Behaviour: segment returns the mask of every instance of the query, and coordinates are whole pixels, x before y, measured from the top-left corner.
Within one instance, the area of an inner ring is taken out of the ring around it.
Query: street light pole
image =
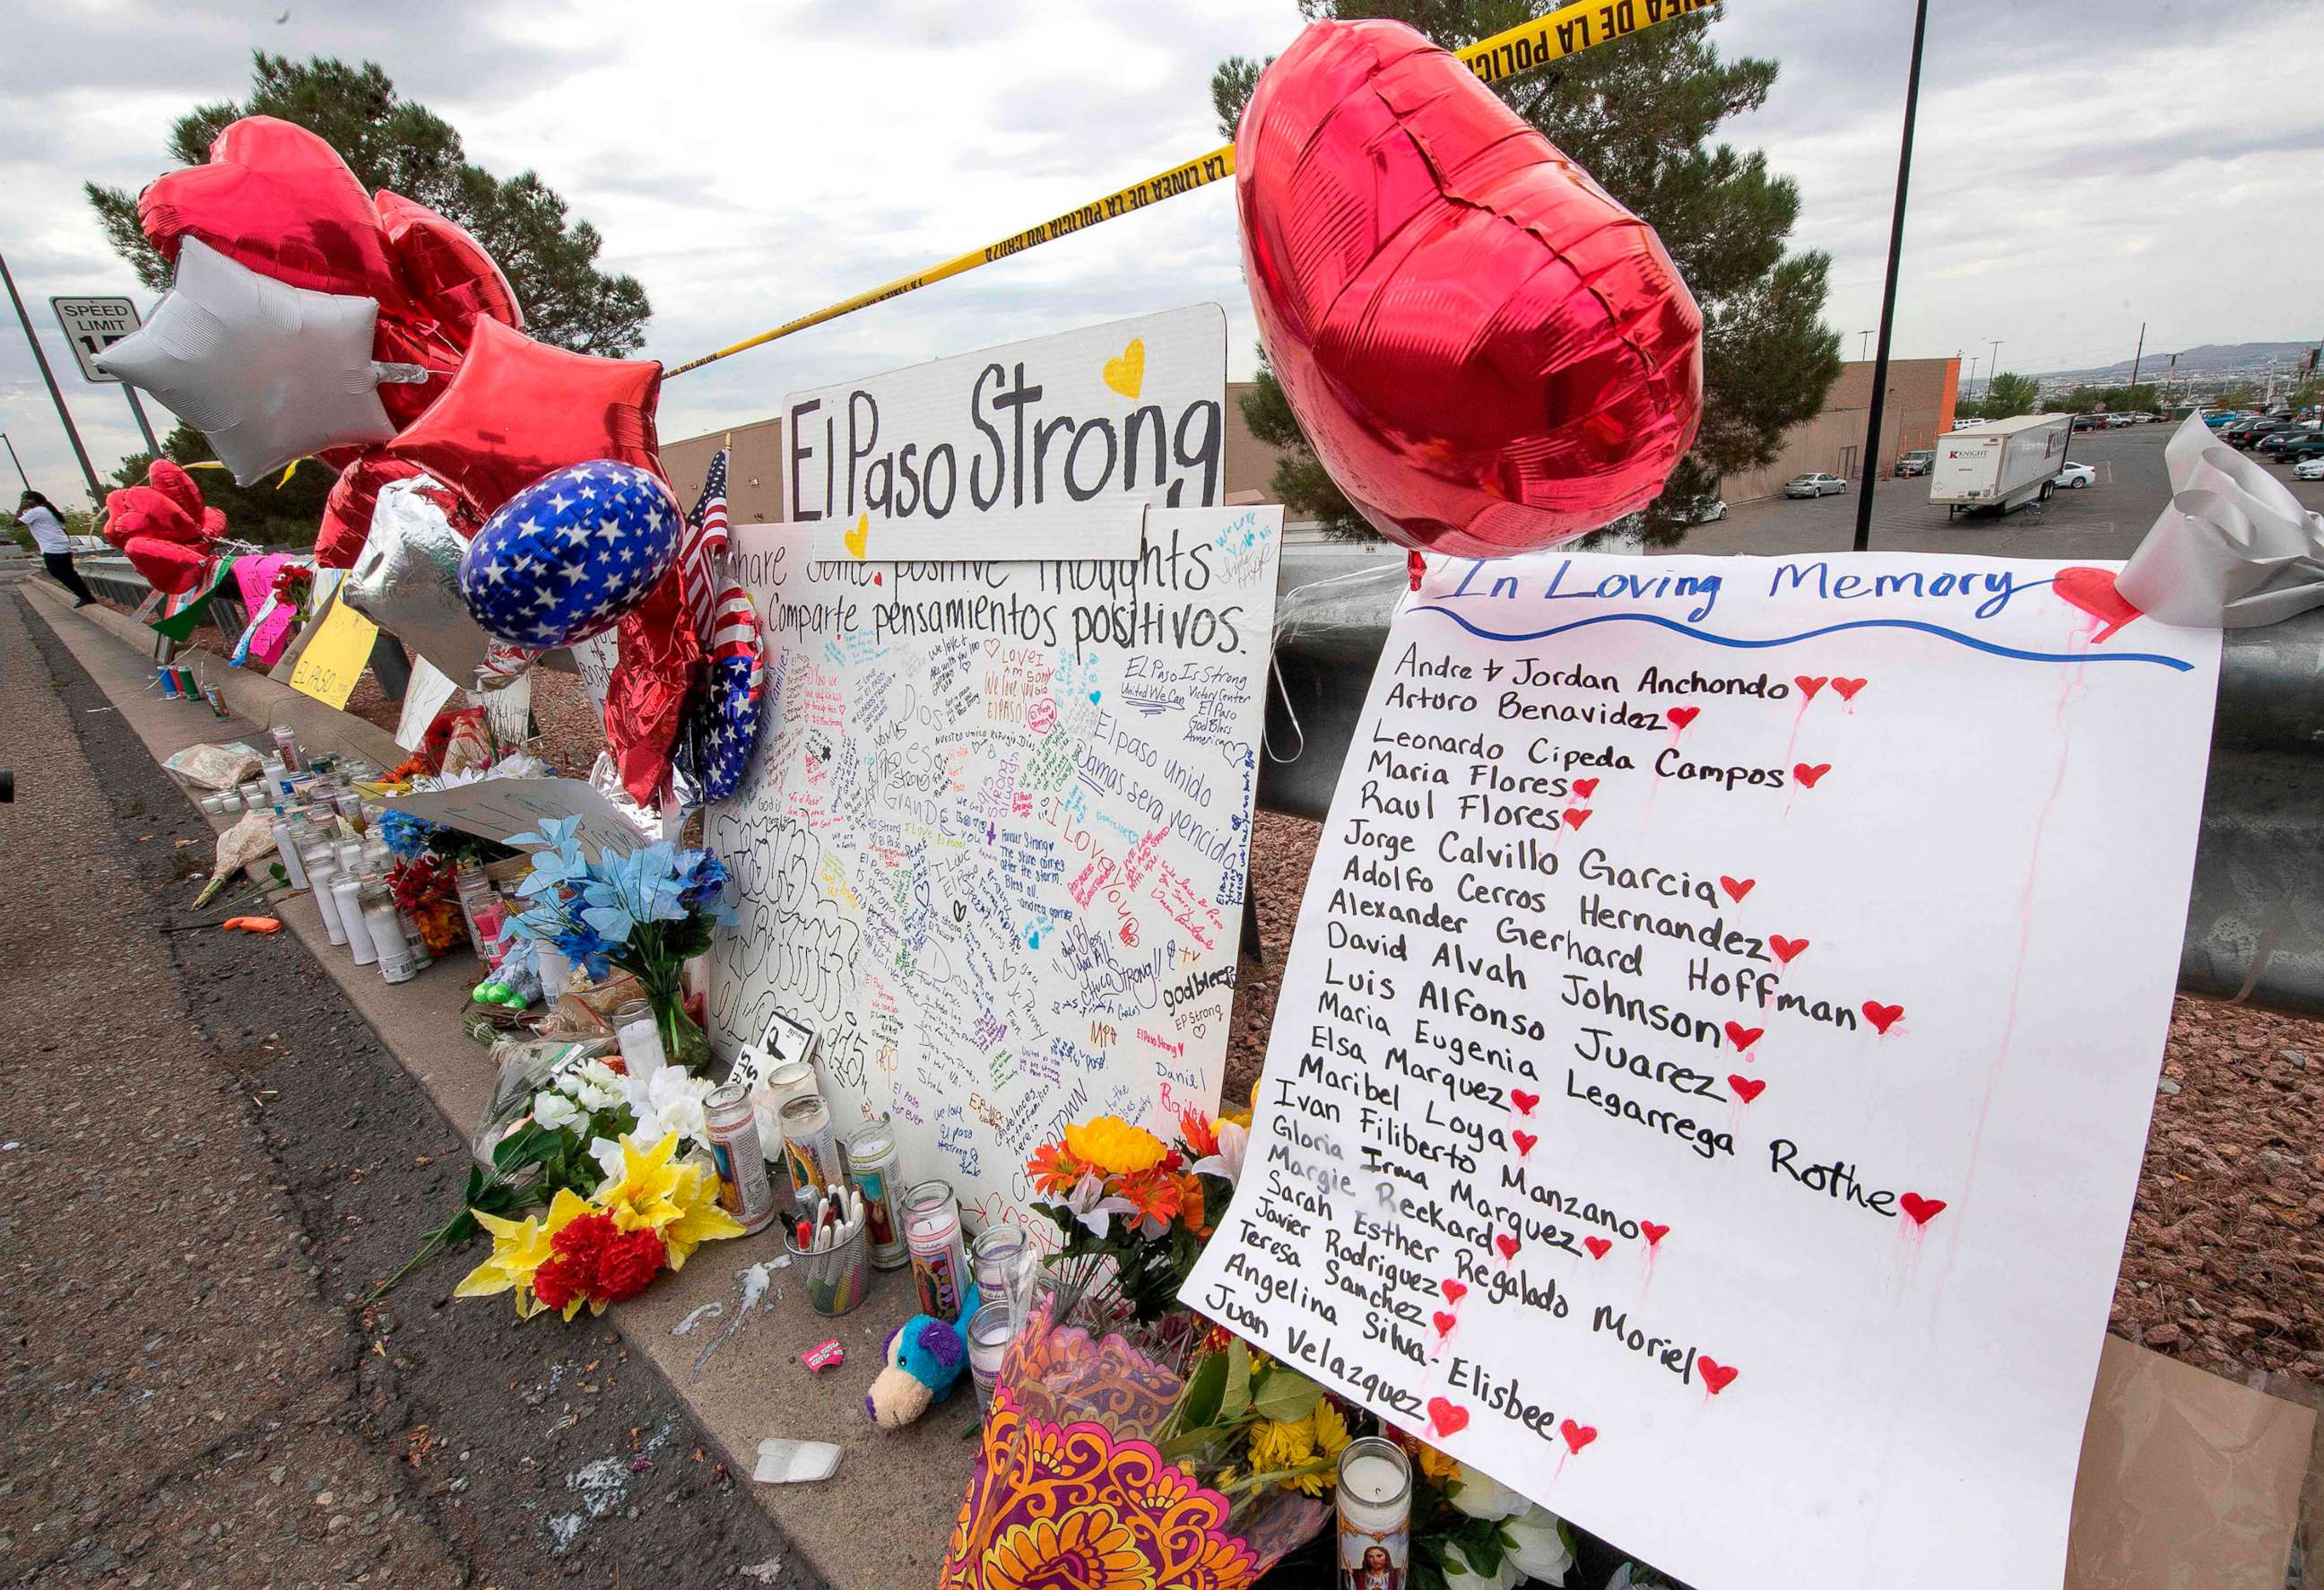
[[[1998,348],[2001,345],[2001,339],[1987,339],[1991,351],[1991,356],[1987,365],[1987,379],[1988,390],[1991,383],[1998,376]]]
[[[2146,326],[2145,321],[2142,323],[2129,383],[2129,388],[2135,389],[2137,384],[2139,368],[2143,360],[2143,347]]]
[[[5,431],[0,431],[0,444],[5,444],[24,489],[27,493],[32,489],[13,446],[13,442]]]
[[[103,501],[103,492],[44,353],[34,332],[4,257],[0,254],[0,282],[4,282],[36,361],[83,471],[93,505]]]
[[[1901,254],[1927,14],[1927,0],[1917,0],[1882,309],[1868,426],[1867,449],[1876,452],[1881,447],[1886,391],[1888,381],[1895,304],[1900,271]],[[1863,491],[1858,501],[1853,550],[1868,551],[1877,457],[1868,460]]]

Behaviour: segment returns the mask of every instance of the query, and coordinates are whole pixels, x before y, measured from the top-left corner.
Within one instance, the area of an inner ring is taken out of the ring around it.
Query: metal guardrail
[[[2324,1016],[2324,610],[2276,624],[2227,633],[2194,882],[2179,975],[2182,990]],[[1277,615],[1277,684],[1270,688],[1259,801],[1269,809],[1320,819],[1328,809],[1406,575],[1404,561],[1382,562],[1378,553],[1286,550]]]
[[[75,559],[76,568],[85,583],[99,596],[134,608],[149,596],[152,587],[123,556],[83,555]],[[400,701],[410,680],[410,661],[400,642],[383,631],[375,641],[369,665],[389,699]],[[209,624],[228,636],[237,635],[249,623],[250,612],[238,596],[222,591],[210,598]]]
[[[2181,977],[2183,990],[2324,1016],[2324,610],[2274,625],[2227,632]],[[1402,559],[1386,560],[1374,548],[1289,548],[1284,555],[1277,617],[1277,679],[1269,689],[1258,801],[1268,809],[1318,819],[1325,816],[1406,574]],[[93,589],[134,605],[150,588],[124,559],[82,557],[78,565]],[[372,662],[392,698],[400,698],[409,673],[401,644],[383,633]],[[242,605],[221,596],[212,602],[240,616]],[[544,662],[570,670],[570,658],[560,652]]]

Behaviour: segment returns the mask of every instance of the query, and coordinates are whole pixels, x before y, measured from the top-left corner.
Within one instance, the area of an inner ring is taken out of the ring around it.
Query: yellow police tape
[[[667,371],[674,376],[943,281],[1233,175],[1234,148],[1231,143],[996,242],[872,289]],[[1715,0],[1583,0],[1461,49],[1455,53],[1480,79],[1492,84],[1591,48],[1619,40],[1649,26],[1710,8]]]

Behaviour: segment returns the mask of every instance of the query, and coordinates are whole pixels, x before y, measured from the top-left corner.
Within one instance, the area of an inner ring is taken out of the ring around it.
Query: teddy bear
[[[932,1404],[948,1395],[968,1364],[964,1340],[956,1326],[923,1313],[907,1320],[890,1338],[885,1348],[885,1366],[875,1378],[864,1400],[868,1415],[882,1428],[899,1428],[918,1419]]]

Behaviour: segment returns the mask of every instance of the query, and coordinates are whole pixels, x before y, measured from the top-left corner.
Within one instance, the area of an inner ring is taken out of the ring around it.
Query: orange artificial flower
[[[1189,1151],[1197,1159],[1212,1157],[1220,1152],[1214,1123],[1198,1110],[1189,1109],[1181,1114],[1181,1133]]]
[[[1085,1169],[1058,1142],[1041,1144],[1027,1164],[1027,1169],[1037,1189],[1046,1196],[1057,1196],[1070,1191],[1080,1180]]]
[[[1133,1215],[1142,1219],[1149,1218],[1166,1225],[1179,1213],[1183,1199],[1183,1188],[1179,1178],[1152,1170],[1123,1178],[1113,1191],[1132,1205]]]

